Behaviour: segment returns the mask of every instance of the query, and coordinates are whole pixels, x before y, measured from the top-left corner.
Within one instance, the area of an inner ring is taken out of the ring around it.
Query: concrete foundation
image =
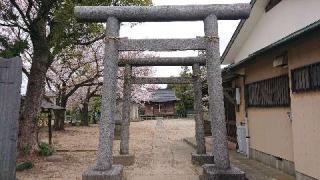
[[[197,165],[201,165],[201,166],[205,164],[214,164],[214,158],[213,154],[200,154],[192,153],[191,156],[191,160],[192,164]]]
[[[92,167],[86,170],[82,175],[82,180],[122,180],[123,178],[123,166],[121,165],[112,165],[111,169],[103,171],[96,170]]]
[[[231,167],[225,170],[217,168],[215,165],[211,164],[206,164],[202,166],[203,168],[203,175],[200,176],[200,180],[246,180],[245,173],[239,169],[235,167],[231,166]]]
[[[249,154],[251,159],[253,159],[261,162],[267,165],[280,170],[284,172],[294,176],[295,174],[295,167],[293,162],[278,157],[272,156],[274,155],[267,154],[263,152],[250,148],[250,152]]]
[[[131,154],[127,154],[123,155],[119,154],[121,155],[114,155],[113,159],[113,163],[116,164],[120,164],[124,166],[129,166],[134,164],[135,160],[135,156]]]
[[[304,174],[297,171],[296,172],[296,180],[317,180],[317,179]]]

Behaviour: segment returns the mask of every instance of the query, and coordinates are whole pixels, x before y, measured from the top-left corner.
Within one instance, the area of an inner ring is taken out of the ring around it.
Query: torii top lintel
[[[215,14],[218,20],[233,20],[244,19],[248,18],[251,10],[251,5],[246,3],[241,3],[237,4],[219,4],[197,5],[186,5],[164,6],[76,6],[74,9],[74,13],[77,19],[78,20],[84,22],[105,22],[108,17],[113,17],[117,18],[120,22],[158,22],[181,21],[197,21],[204,20],[207,16],[211,14]]]

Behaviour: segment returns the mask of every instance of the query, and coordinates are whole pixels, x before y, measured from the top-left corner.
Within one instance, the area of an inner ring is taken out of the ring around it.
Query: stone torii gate
[[[245,179],[245,174],[240,170],[234,167],[230,166],[227,144],[226,129],[220,63],[218,29],[218,20],[231,20],[244,19],[248,17],[251,9],[250,4],[221,4],[217,5],[197,5],[175,6],[121,6],[117,7],[105,6],[81,6],[75,7],[75,16],[79,21],[88,22],[106,22],[106,28],[104,70],[104,79],[102,99],[102,117],[100,123],[100,131],[96,165],[83,173],[82,180],[122,179],[123,169],[122,165],[112,165],[112,158],[113,154],[112,152],[114,131],[115,123],[114,119],[116,110],[116,79],[118,67],[118,63],[126,64],[126,74],[131,74],[131,65],[137,65],[174,64],[185,65],[189,63],[195,68],[205,61],[207,69],[208,90],[209,96],[209,118],[212,124],[214,164],[207,164],[203,166],[203,172],[202,179]],[[119,38],[120,22],[148,22],[187,21],[203,21],[205,36],[191,39],[137,39]],[[169,58],[124,60],[119,62],[119,51],[147,51],[145,50],[154,51],[197,50],[205,50],[205,60],[198,58],[179,58],[171,59]],[[129,78],[126,75],[126,82],[133,81],[136,83],[150,83],[159,82],[176,83],[180,82],[191,83],[189,80],[176,78],[165,79],[153,78]],[[128,154],[128,142],[129,115],[123,115],[122,136],[122,153]],[[125,98],[130,98],[130,82],[125,89]],[[127,106],[123,111],[124,113],[128,112]]]
[[[125,66],[124,77],[123,100],[124,98],[123,106],[121,135],[120,154],[123,154],[129,158],[133,158],[129,155],[129,134],[130,114],[130,110],[131,84],[193,84],[194,92],[194,107],[196,114],[195,119],[196,145],[196,154],[192,154],[192,159],[193,163],[200,164],[208,163],[213,163],[213,154],[206,154],[206,149],[205,145],[204,132],[203,113],[202,108],[202,93],[201,74],[200,65],[205,65],[205,58],[201,57],[188,57],[186,58],[159,58],[125,59],[120,59],[119,66]],[[132,66],[181,66],[182,63],[185,66],[192,66],[193,72],[193,78],[171,77],[154,77],[150,78],[146,77],[132,77]]]

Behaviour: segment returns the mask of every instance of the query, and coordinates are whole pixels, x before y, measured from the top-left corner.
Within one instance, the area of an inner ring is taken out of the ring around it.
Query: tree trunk
[[[88,87],[86,94],[86,96],[84,100],[83,101],[83,108],[81,110],[81,125],[85,126],[89,126],[89,102],[91,98],[95,92],[96,91],[91,92],[91,87]]]
[[[59,119],[60,120],[60,124],[59,129],[61,130],[65,130],[64,126],[65,116],[65,110],[60,110]]]
[[[92,115],[93,121],[92,123],[94,124],[97,124],[96,114],[97,114],[95,111],[93,117]]]
[[[64,110],[58,109],[60,110],[54,110],[55,122],[56,123],[54,128],[55,128],[56,131],[64,130],[64,126],[65,114],[65,110]]]
[[[59,115],[55,114],[58,112],[53,111],[54,117],[54,122],[53,129],[57,131],[58,129],[59,131],[60,123],[60,122],[58,118],[56,117]],[[57,97],[56,98],[56,105],[61,106],[61,102],[62,94],[61,90],[59,87],[57,88],[58,92],[59,92]]]
[[[52,111],[54,112],[54,129],[55,131],[59,131],[60,129],[60,119],[57,117],[59,116],[56,111]]]
[[[81,125],[85,126],[89,126],[89,114],[88,110],[89,111],[87,99],[85,99],[85,102],[83,104],[83,108],[81,110]]]
[[[37,49],[37,46],[34,46],[34,54],[28,82],[27,90],[23,108],[21,115],[20,122],[20,132],[19,145],[19,149],[23,149],[28,148],[31,154],[38,150],[37,133],[37,118],[41,110],[41,104],[43,96],[45,89],[45,79],[48,65],[47,61],[49,56],[49,51],[43,51],[42,48]]]
[[[54,127],[55,130],[58,131],[64,130],[65,113],[65,110],[55,110],[54,113],[55,116]],[[63,97],[62,95],[60,103],[58,105],[64,108],[66,108],[67,103],[67,99],[64,95]]]
[[[33,54],[31,67],[28,82],[26,96],[20,119],[20,135],[18,143],[18,148],[23,149],[28,148],[30,153],[34,153],[38,150],[37,133],[37,118],[41,110],[41,104],[45,90],[45,83],[46,73],[49,67],[52,62],[50,56],[49,45],[46,38],[46,19],[39,19],[30,25],[30,37],[32,42],[33,48]]]

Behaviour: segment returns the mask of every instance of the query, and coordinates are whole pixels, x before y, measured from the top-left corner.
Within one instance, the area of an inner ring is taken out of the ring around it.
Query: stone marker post
[[[234,167],[230,166],[227,141],[227,135],[225,117],[225,112],[224,108],[222,80],[221,74],[219,46],[218,27],[218,23],[217,18],[214,14],[210,14],[204,21],[204,28],[205,36],[207,39],[206,58],[207,56],[207,76],[208,82],[209,104],[209,118],[211,121],[211,128],[213,139],[213,146],[214,164],[209,165],[209,164],[204,165],[203,179],[225,179],[244,180],[245,176],[244,172]]]
[[[22,63],[21,58],[17,57],[9,59],[0,58],[0,180],[16,180],[16,154],[17,150],[18,128],[18,123],[20,106],[21,96],[22,69]]]
[[[122,165],[112,165],[113,157],[113,143],[115,123],[116,101],[116,96],[118,64],[118,42],[120,24],[118,20],[114,17],[108,17],[106,26],[105,51],[104,67],[103,76],[104,80],[102,92],[102,116],[100,122],[98,151],[97,152],[97,162],[95,167],[89,169],[83,173],[82,178],[84,180],[118,180],[122,179],[123,169]]]

